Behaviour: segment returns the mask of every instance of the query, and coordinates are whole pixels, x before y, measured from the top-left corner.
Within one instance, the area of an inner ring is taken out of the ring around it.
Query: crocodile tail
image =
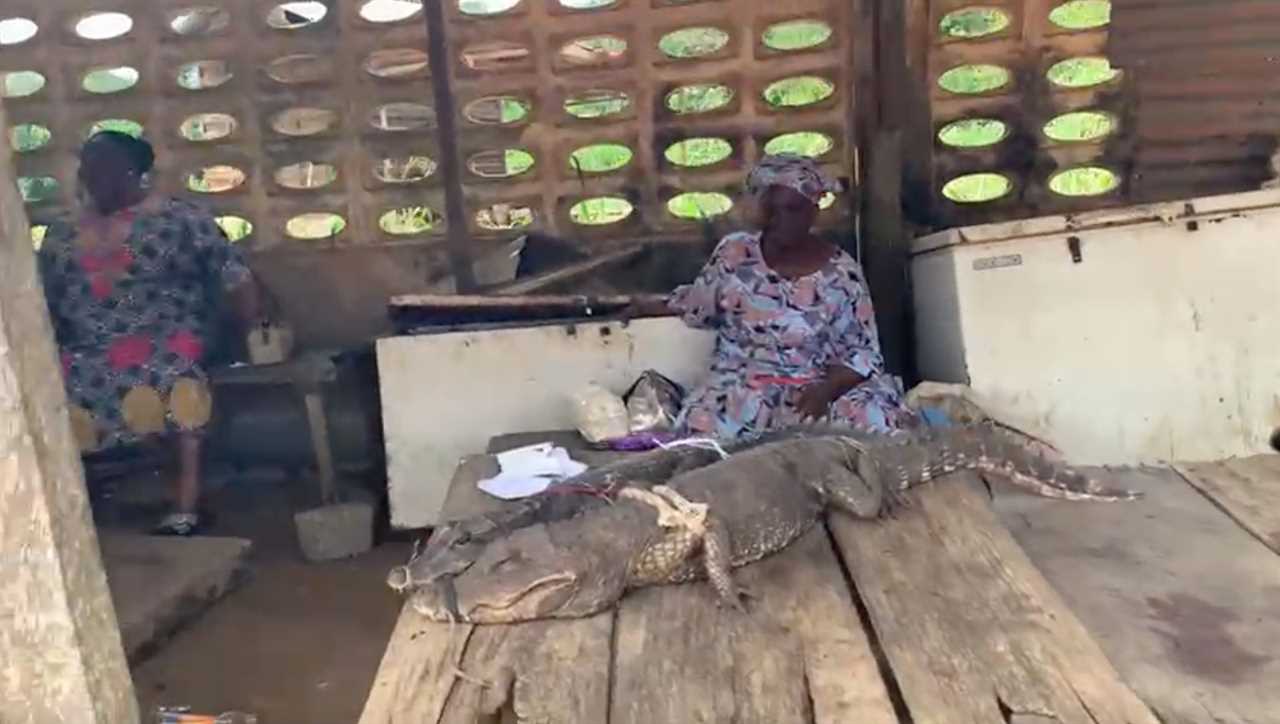
[[[903,490],[958,470],[973,470],[999,476],[1040,496],[1072,500],[1119,501],[1136,499],[1142,495],[1135,491],[1108,488],[1095,479],[1064,463],[1056,455],[1046,456],[1034,439],[1000,425],[983,424],[933,430],[918,439],[918,444],[881,446],[875,448],[875,456],[881,460],[881,469],[894,474],[896,479],[888,482],[890,486]]]
[[[1063,462],[1056,456],[1049,458],[1041,452],[1038,445],[1031,444],[1021,435],[1002,426],[982,425],[969,430],[969,436],[972,441],[972,456],[974,469],[1002,477],[1015,485],[1042,496],[1070,500],[1117,501],[1133,500],[1142,497],[1141,492],[1107,487],[1102,482]]]

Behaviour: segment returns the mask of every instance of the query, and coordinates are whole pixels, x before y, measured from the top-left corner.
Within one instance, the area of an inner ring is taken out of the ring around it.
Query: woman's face
[[[762,224],[765,232],[773,239],[784,242],[802,238],[808,235],[816,218],[818,206],[804,195],[788,187],[782,186],[774,186],[769,188],[761,198]]]
[[[78,179],[82,195],[100,214],[106,215],[134,205],[141,201],[146,195],[141,183],[141,174],[137,172],[127,152],[123,149],[104,143],[98,143],[85,148],[81,153]]]

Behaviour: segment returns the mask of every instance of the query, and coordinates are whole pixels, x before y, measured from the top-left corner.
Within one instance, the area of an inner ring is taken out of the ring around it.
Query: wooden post
[[[0,720],[7,723],[84,722],[88,724],[134,724],[140,716],[102,563],[77,448],[72,437],[52,329],[37,276],[26,215],[16,188],[8,141],[0,152],[0,653]],[[0,139],[8,139],[7,126],[0,108]]]
[[[445,20],[444,0],[427,0],[424,4],[428,44],[428,65],[432,82],[440,152],[440,168],[445,194],[445,214],[448,257],[457,292],[463,294],[474,291],[476,283],[472,262],[473,250],[471,246],[462,183],[462,173],[456,119],[456,105],[451,88],[451,60]]]
[[[872,30],[874,53],[862,53],[859,62],[873,64],[857,73],[863,82],[857,93],[863,106],[859,136],[866,172],[862,203],[864,264],[876,309],[877,322],[886,363],[891,372],[909,377],[905,364],[910,337],[907,322],[907,240],[902,211],[904,92],[911,82],[906,65],[905,36],[905,17],[901,0],[858,0],[859,25]]]

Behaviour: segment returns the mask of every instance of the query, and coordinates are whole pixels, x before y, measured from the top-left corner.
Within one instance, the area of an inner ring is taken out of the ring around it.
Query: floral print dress
[[[805,386],[822,378],[828,365],[844,364],[867,380],[832,403],[828,420],[886,434],[915,424],[915,416],[904,404],[901,383],[885,371],[871,301],[859,264],[843,252],[820,270],[792,280],[773,272],[765,262],[758,232],[730,234],[721,241],[695,281],[676,290],[668,304],[691,326],[716,330],[714,358],[707,381],[691,393],[677,423],[681,433],[729,440],[800,422],[797,403]]]
[[[155,434],[201,431],[210,419],[211,402],[206,375],[201,365],[214,312],[215,294],[250,280],[250,272],[240,251],[227,240],[211,215],[195,204],[169,199],[153,210],[131,212],[132,231],[121,244],[95,245],[79,239],[75,226],[63,224],[50,227],[39,253],[40,273],[57,338],[73,429],[83,453],[136,442]]]

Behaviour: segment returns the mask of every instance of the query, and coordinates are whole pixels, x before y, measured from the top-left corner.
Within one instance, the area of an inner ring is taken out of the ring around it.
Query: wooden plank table
[[[661,586],[631,592],[616,609],[588,619],[497,626],[428,623],[405,607],[367,701],[361,724],[512,721],[566,724],[709,722],[915,724],[942,722],[1102,724],[1157,724],[1154,716],[1120,678],[1094,641],[997,520],[983,496],[958,478],[913,493],[914,506],[887,522],[834,518],[779,554],[735,572],[738,579],[758,596],[745,615],[719,608],[708,585]],[[460,464],[445,509],[449,519],[496,505],[475,490],[475,481],[492,472],[493,460],[479,455]]]
[[[996,508],[1014,537],[1098,640],[1119,671],[1166,724],[1276,724],[1280,716],[1280,558],[1167,467],[1105,473],[1114,486],[1144,491],[1144,500],[1122,505],[1100,504],[1083,508],[1015,493],[997,495]],[[1280,501],[1280,455],[1267,458],[1190,466],[1202,490],[1222,491],[1227,509],[1246,496]],[[1241,519],[1250,519],[1253,506],[1239,505]]]

